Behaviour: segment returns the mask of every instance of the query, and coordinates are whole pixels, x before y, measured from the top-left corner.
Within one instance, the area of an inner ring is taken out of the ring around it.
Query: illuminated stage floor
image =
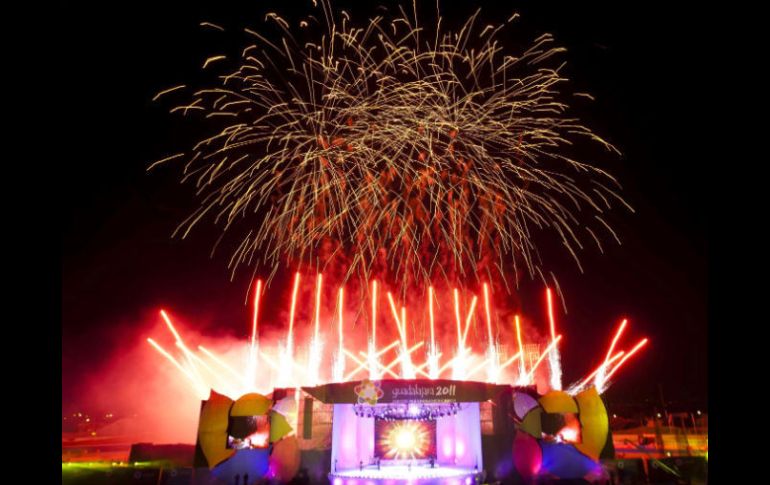
[[[407,465],[387,465],[378,470],[376,466],[369,466],[361,469],[354,469],[335,472],[330,474],[331,485],[372,485],[379,484],[396,485],[400,484],[421,485],[443,484],[452,485],[468,485],[481,482],[473,480],[479,473],[472,469],[447,466],[438,466],[434,468],[424,465],[408,467]]]

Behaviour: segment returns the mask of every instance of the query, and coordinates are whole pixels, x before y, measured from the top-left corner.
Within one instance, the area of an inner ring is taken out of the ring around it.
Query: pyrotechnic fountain
[[[160,313],[181,352],[181,359],[176,358],[150,337],[147,341],[189,380],[192,386],[204,396],[212,389],[219,391],[238,390],[235,394],[276,387],[311,386],[332,382],[343,382],[366,378],[377,380],[382,376],[397,379],[444,379],[481,381],[494,384],[503,383],[504,371],[517,365],[515,376],[507,383],[522,386],[534,385],[535,370],[547,359],[549,372],[548,386],[553,390],[560,390],[562,370],[558,361],[551,357],[558,352],[562,335],[556,335],[550,289],[546,290],[551,340],[534,364],[528,369],[522,356],[524,345],[519,314],[514,317],[514,324],[518,345],[516,354],[500,363],[499,346],[492,325],[494,309],[490,307],[488,287],[484,285],[484,308],[488,345],[486,354],[474,354],[467,342],[469,328],[474,319],[477,299],[475,295],[464,319],[459,317],[459,290],[453,290],[457,329],[454,342],[444,342],[445,347],[455,349],[451,358],[442,359],[435,333],[431,299],[435,294],[431,287],[427,304],[430,316],[431,337],[427,350],[422,342],[410,346],[408,342],[407,311],[403,305],[399,313],[391,293],[387,293],[392,319],[400,339],[382,347],[377,347],[373,336],[366,348],[356,349],[345,341],[343,288],[338,288],[337,315],[337,336],[323,336],[320,331],[321,285],[322,275],[317,275],[312,338],[308,344],[305,364],[298,360],[293,338],[298,286],[301,278],[298,272],[295,277],[288,328],[285,341],[272,350],[258,346],[258,321],[262,282],[258,279],[253,301],[252,336],[244,345],[248,347],[247,362],[227,362],[201,346],[201,356],[189,350],[164,309]],[[612,339],[605,357],[596,369],[570,386],[568,392],[573,395],[593,385],[601,393],[609,387],[610,379],[624,363],[648,342],[643,338],[630,350],[613,353],[628,323],[624,318]],[[324,340],[337,343],[329,371],[323,373],[321,347]],[[272,382],[256,383],[255,374],[264,375],[264,366],[270,367],[278,377]],[[377,335],[377,301],[372,300],[371,336]],[[349,359],[355,366],[348,374],[344,373]],[[414,360],[422,354],[426,359],[418,364]],[[380,359],[389,355],[393,356],[390,361]],[[204,369],[209,378],[204,380]],[[216,372],[216,366],[225,372]]]

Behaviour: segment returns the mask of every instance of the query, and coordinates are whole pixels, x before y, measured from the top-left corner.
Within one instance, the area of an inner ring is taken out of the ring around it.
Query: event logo
[[[366,403],[370,405],[376,405],[379,399],[383,397],[384,393],[379,382],[365,379],[353,389],[358,397],[358,403],[361,404]]]
[[[438,401],[454,401],[456,398],[456,385],[453,384],[444,386],[431,384],[429,385],[412,384],[405,387],[396,387],[391,390],[391,395],[393,400],[409,400],[416,399],[423,402]]]

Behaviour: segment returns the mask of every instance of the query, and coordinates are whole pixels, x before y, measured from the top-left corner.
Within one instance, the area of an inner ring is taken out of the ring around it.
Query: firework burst
[[[391,283],[403,293],[410,288],[427,289],[433,280],[463,286],[522,273],[543,278],[542,263],[532,236],[539,230],[553,231],[579,264],[577,252],[589,236],[599,245],[598,230],[613,232],[602,217],[613,201],[623,203],[617,183],[608,173],[571,155],[573,146],[586,142],[617,151],[572,115],[568,101],[580,93],[567,93],[559,56],[564,50],[546,33],[521,53],[506,53],[497,37],[518,15],[499,25],[477,26],[478,11],[457,31],[443,30],[440,15],[432,29],[418,23],[417,12],[375,17],[357,27],[346,12],[335,12],[327,1],[321,1],[324,23],[311,16],[296,28],[274,13],[264,19],[280,30],[280,41],[273,41],[256,31],[245,29],[255,42],[243,50],[239,68],[218,77],[218,84],[192,92],[189,100],[171,110],[186,115],[200,114],[211,120],[217,130],[187,151],[162,160],[186,159],[183,180],[195,183],[201,203],[177,231],[184,238],[198,222],[210,218],[239,241],[229,263],[233,269],[242,264],[264,265],[275,272],[282,263],[324,272],[332,265],[345,268],[341,282],[356,278],[364,289],[374,277]],[[207,70],[223,64],[225,56],[212,56],[203,64]],[[166,96],[191,92],[183,85],[161,92]]]

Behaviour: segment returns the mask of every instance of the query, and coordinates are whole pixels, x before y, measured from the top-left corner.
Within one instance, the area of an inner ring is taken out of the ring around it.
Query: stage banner
[[[372,405],[405,402],[438,403],[471,402],[481,402],[495,398],[510,386],[468,381],[438,380],[364,380],[351,382],[330,384],[314,387],[302,387],[303,391],[324,403],[329,404],[333,403],[364,404]]]

